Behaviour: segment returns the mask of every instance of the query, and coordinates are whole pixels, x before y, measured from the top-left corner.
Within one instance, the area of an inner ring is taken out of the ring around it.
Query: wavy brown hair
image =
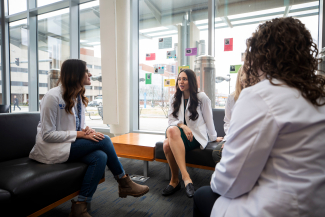
[[[179,76],[182,72],[186,73],[188,80],[190,96],[190,105],[188,106],[188,110],[189,110],[191,114],[189,118],[189,119],[194,120],[192,121],[197,120],[198,116],[197,107],[199,103],[198,97],[197,96],[198,90],[198,86],[195,72],[190,69],[182,69],[178,75],[179,78]],[[172,105],[173,107],[173,111],[172,115],[176,118],[178,117],[177,114],[179,110],[179,108],[181,104],[182,92],[178,86],[178,79],[177,79],[175,87],[176,87],[176,92],[174,95],[174,101]]]
[[[250,38],[247,41],[246,57],[244,63],[244,71],[246,75],[245,83],[247,87],[251,86],[260,80],[261,76],[265,76],[269,80],[271,84],[277,86],[282,84],[274,84],[272,81],[273,78],[284,81],[288,86],[293,87],[299,90],[304,98],[313,104],[319,106],[324,105],[325,103],[320,103],[318,99],[325,96],[325,77],[316,74],[319,61],[316,58],[318,54],[317,45],[314,43],[310,33],[306,28],[304,24],[299,20],[291,17],[286,18],[277,18],[260,25]],[[262,73],[258,73],[260,69]]]
[[[65,111],[68,113],[73,114],[72,109],[74,105],[76,97],[80,95],[83,104],[86,106],[88,105],[88,98],[84,96],[85,92],[85,88],[83,83],[86,71],[86,62],[78,59],[69,59],[64,61],[61,67],[60,77],[58,83],[62,85],[63,91],[63,98],[66,104],[65,107]]]

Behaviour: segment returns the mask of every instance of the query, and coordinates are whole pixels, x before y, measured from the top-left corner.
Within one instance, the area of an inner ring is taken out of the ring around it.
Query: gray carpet
[[[118,198],[118,189],[117,184],[110,171],[106,171],[106,181],[99,185],[94,195],[89,213],[94,217],[115,216],[113,217],[125,216],[132,217],[167,216],[188,217],[192,216],[193,203],[193,199],[187,198],[185,191],[184,185],[182,185],[182,189],[173,195],[167,197],[161,196],[161,191],[168,185],[169,181],[165,179],[165,163],[155,162],[149,162],[149,177],[151,178],[144,183],[149,186],[150,190],[146,195],[138,198],[131,197],[123,198]],[[192,179],[196,189],[202,186],[209,185],[211,176],[214,171],[192,168],[188,168],[188,171]],[[138,174],[142,176],[143,162],[141,161],[123,158],[119,158],[127,174]],[[42,215],[42,217],[68,217],[70,210],[71,202],[69,201],[61,205]]]

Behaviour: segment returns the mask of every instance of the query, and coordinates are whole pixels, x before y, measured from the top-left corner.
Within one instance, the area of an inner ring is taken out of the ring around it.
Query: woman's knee
[[[107,161],[107,154],[104,152],[100,150],[98,150],[94,152],[96,161],[96,164],[101,165],[106,165]]]
[[[163,150],[165,154],[167,154],[171,152],[171,151],[168,139],[165,139],[163,143]]]
[[[113,147],[113,144],[109,136],[105,135],[103,139],[98,141],[100,142],[99,143],[102,145],[106,146],[110,148]]]
[[[175,126],[172,126],[168,128],[167,131],[167,137],[173,139],[175,139],[181,136],[179,128]]]

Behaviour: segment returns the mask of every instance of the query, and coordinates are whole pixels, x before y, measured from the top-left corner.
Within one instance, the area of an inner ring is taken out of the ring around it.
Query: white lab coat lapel
[[[182,93],[182,96],[179,110],[178,115],[178,119],[179,121],[184,122],[184,97]]]
[[[185,117],[187,125],[188,125],[189,121],[189,114],[190,116],[188,109],[188,108],[190,104],[190,98],[189,96],[185,111]],[[182,101],[184,104],[185,99],[183,94],[182,96],[183,97]],[[183,106],[184,108],[184,105]]]

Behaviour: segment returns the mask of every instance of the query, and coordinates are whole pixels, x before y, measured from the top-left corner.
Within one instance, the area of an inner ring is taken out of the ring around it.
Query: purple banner
[[[193,56],[197,55],[197,48],[186,48],[185,55],[186,56]]]

